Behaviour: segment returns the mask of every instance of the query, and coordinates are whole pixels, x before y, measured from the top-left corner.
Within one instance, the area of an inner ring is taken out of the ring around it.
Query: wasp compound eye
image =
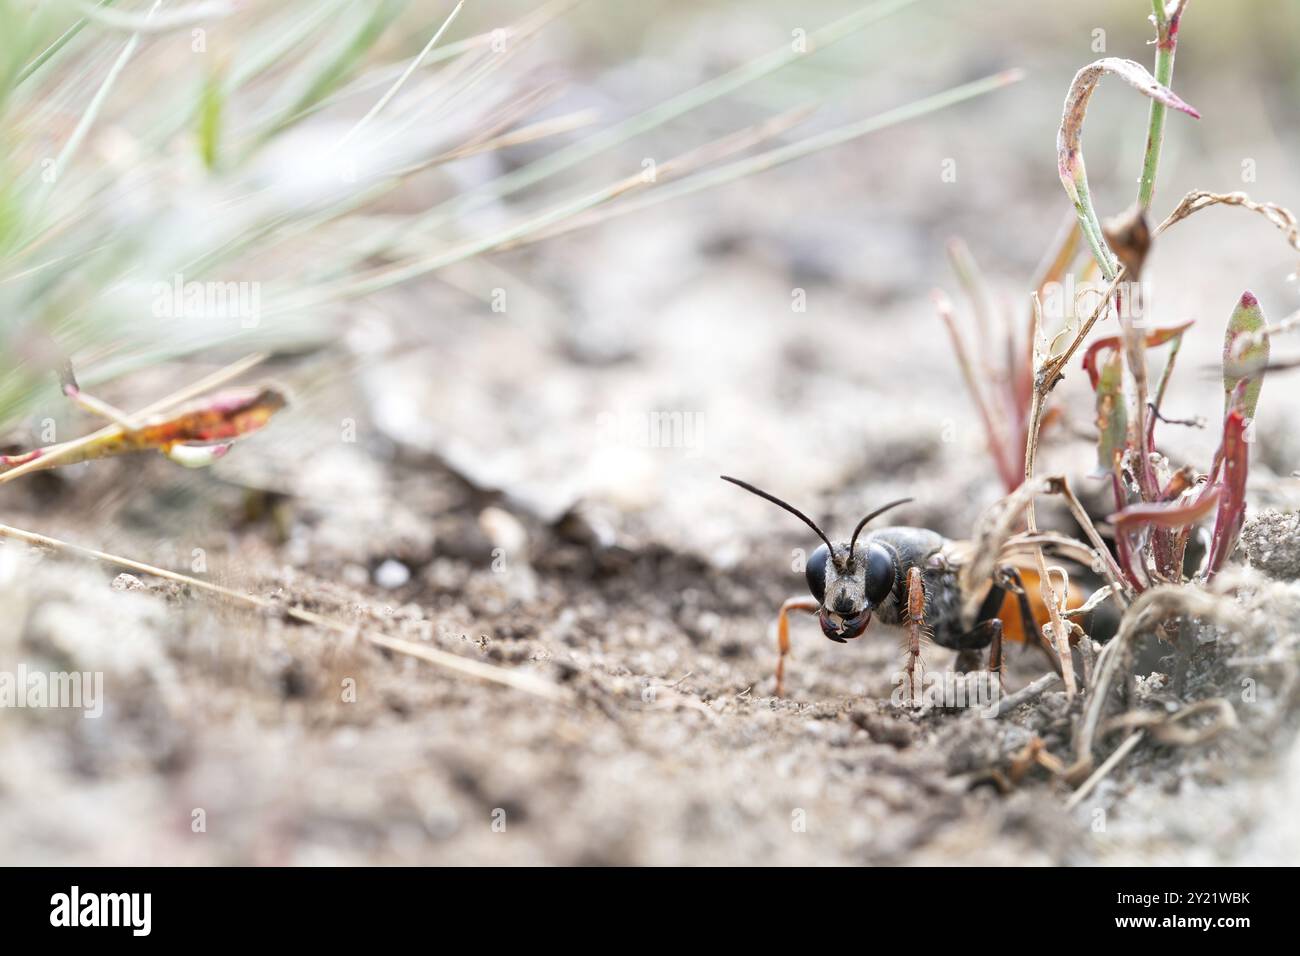
[[[868,546],[865,581],[865,594],[872,607],[877,605],[886,598],[896,583],[894,563],[889,553],[878,544]]]
[[[828,547],[823,544],[816,549],[807,561],[805,572],[807,582],[810,592],[820,605],[825,602],[825,578],[827,561],[830,553]]]

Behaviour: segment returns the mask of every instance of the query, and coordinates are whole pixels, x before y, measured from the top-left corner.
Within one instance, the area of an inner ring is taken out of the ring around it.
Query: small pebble
[[[116,591],[129,591],[144,590],[147,586],[137,577],[128,573],[122,573],[115,577],[111,584],[112,589]]]
[[[387,559],[380,564],[374,572],[374,583],[383,589],[396,589],[406,584],[410,579],[410,570],[401,562],[391,559]]]

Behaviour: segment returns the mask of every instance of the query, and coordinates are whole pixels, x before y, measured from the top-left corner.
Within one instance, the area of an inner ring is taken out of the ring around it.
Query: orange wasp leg
[[[916,666],[920,658],[921,637],[925,626],[924,616],[925,596],[920,567],[913,566],[908,570],[907,605],[907,625],[909,641],[907,671],[910,698],[913,705],[919,705],[921,700],[916,683]]]
[[[777,619],[777,630],[779,655],[776,671],[776,683],[775,696],[780,697],[784,696],[784,677],[785,661],[790,649],[788,616],[790,611],[801,611],[814,614],[820,610],[820,604],[812,597],[791,597],[781,605]]]

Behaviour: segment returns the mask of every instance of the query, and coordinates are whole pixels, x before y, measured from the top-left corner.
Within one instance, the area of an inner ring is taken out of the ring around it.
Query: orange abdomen
[[[1003,601],[998,614],[1003,623],[1003,641],[1024,642],[1026,637],[1019,605],[1019,596],[1008,591]],[[1050,616],[1047,606],[1042,599],[1040,587],[1040,577],[1035,569],[1022,567],[1017,569],[1023,583],[1031,610],[1039,627],[1050,622]],[[1087,596],[1071,582],[1066,606],[1072,609],[1082,606]]]

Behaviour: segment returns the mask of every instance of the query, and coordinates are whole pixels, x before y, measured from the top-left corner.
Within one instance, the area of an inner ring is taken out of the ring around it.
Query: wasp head
[[[834,641],[840,642],[860,636],[869,624],[872,611],[894,589],[896,572],[893,560],[887,549],[878,544],[867,542],[851,551],[848,545],[841,544],[832,551],[825,543],[816,549],[807,563],[805,573],[810,592],[820,605],[819,622],[825,636]]]
[[[815,531],[823,542],[812,554],[805,566],[806,579],[811,593],[818,603],[820,627],[827,638],[840,643],[861,635],[869,624],[872,610],[886,598],[895,585],[897,572],[892,556],[883,546],[869,540],[858,546],[859,534],[870,520],[886,511],[912,499],[900,499],[872,512],[860,520],[847,544],[834,545],[821,529],[807,516],[782,500],[737,478],[721,477],[789,511]]]

